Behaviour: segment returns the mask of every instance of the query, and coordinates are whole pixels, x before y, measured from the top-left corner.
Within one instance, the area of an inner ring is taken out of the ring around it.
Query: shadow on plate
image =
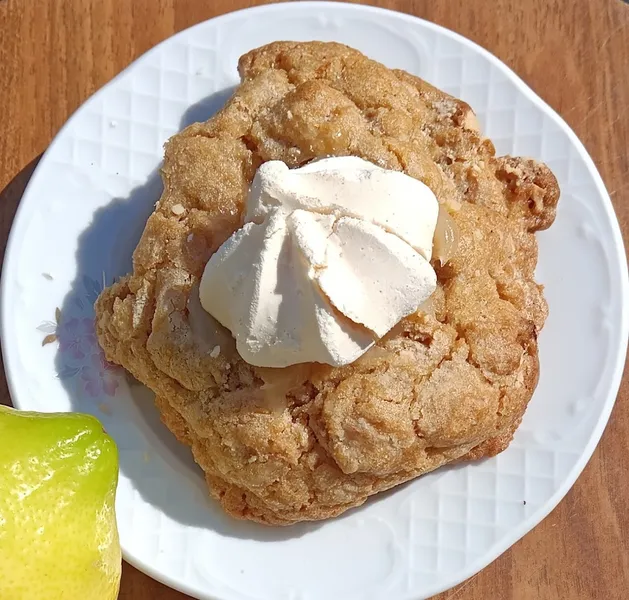
[[[233,94],[235,90],[235,86],[231,86],[209,96],[190,106],[183,115],[180,121],[180,130],[196,122],[204,122],[221,109],[227,101]]]
[[[58,323],[50,323],[51,333],[55,334],[59,343],[55,361],[58,375],[68,393],[74,410],[91,413],[98,417],[118,444],[121,472],[131,481],[143,500],[179,523],[216,531],[222,535],[262,541],[272,541],[298,537],[317,527],[313,524],[298,525],[290,528],[271,528],[247,522],[241,522],[227,516],[216,502],[209,498],[202,472],[196,465],[188,448],[178,443],[161,421],[154,405],[152,392],[117,367],[106,362],[96,340],[93,327],[93,304],[102,289],[132,269],[132,254],[141,236],[146,222],[162,192],[162,182],[157,168],[144,184],[133,189],[128,197],[116,198],[94,213],[93,220],[78,238],[76,251],[77,275],[58,312]],[[219,109],[232,94],[233,87],[214,94],[191,106],[181,118],[180,129],[194,122],[206,120]],[[126,395],[115,392],[129,388],[131,400]],[[183,486],[187,494],[180,494]]]

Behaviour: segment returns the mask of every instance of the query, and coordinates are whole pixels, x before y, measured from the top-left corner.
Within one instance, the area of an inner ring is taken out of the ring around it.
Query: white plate
[[[626,263],[619,230],[605,186],[584,148],[566,124],[499,60],[463,37],[413,17],[364,6],[336,4],[294,3],[266,6],[225,15],[182,32],[147,53],[86,102],[67,123],[44,156],[24,195],[14,224],[3,271],[2,308],[3,350],[13,401],[22,409],[90,412],[98,416],[119,444],[121,469],[117,508],[124,558],[157,579],[197,597],[226,600],[413,599],[427,597],[456,584],[483,568],[548,514],[569,489],[591,455],[610,414],[623,368],[628,328]],[[500,153],[534,156],[547,162],[558,178],[563,192],[555,225],[540,236],[539,280],[545,284],[551,313],[540,340],[541,381],[512,446],[497,458],[441,470],[381,495],[334,521],[275,529],[231,520],[207,497],[204,481],[188,450],[178,444],[160,423],[149,392],[103,362],[93,334],[93,302],[105,282],[130,270],[130,255],[162,186],[156,173],[165,140],[188,122],[205,119],[224,102],[230,87],[237,83],[236,60],[245,51],[276,39],[340,40],[393,67],[405,68],[471,104]],[[55,334],[59,341],[42,346],[43,337]],[[60,324],[55,323],[56,307],[61,309]]]

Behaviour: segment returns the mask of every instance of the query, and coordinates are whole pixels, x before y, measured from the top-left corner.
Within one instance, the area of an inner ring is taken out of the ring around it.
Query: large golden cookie
[[[96,304],[98,336],[109,360],[121,365],[154,391],[163,420],[179,439],[190,446],[213,494],[233,516],[274,524],[329,518],[365,501],[366,497],[454,461],[494,455],[507,447],[536,386],[539,372],[537,338],[548,311],[540,288],[533,279],[538,249],[533,233],[552,224],[560,190],[549,168],[532,160],[494,156],[494,145],[480,134],[470,107],[403,71],[392,71],[342,44],[315,43],[273,43],[242,56],[239,66],[242,83],[224,109],[205,123],[193,124],[167,142],[163,170],[164,192],[134,254],[134,272],[103,292]],[[294,166],[327,155],[357,155],[387,168],[402,170],[428,184],[456,222],[459,239],[457,252],[443,268],[436,262],[439,286],[428,307],[403,321],[360,360],[348,366],[301,365],[284,369],[261,369],[247,364],[235,353],[233,339],[201,309],[197,298],[198,282],[209,256],[240,226],[243,206],[257,166],[274,158]]]

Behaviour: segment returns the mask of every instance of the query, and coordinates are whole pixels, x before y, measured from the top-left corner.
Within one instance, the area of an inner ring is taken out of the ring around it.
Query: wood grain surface
[[[235,0],[0,0],[0,247],[3,255],[7,236],[20,197],[39,157],[66,119],[84,100],[149,48],[178,31],[219,14],[264,2]],[[567,120],[593,156],[611,195],[625,236],[629,233],[629,5],[621,0],[383,0],[374,4],[413,14],[445,26],[481,44],[507,63]],[[487,568],[456,588],[436,597],[440,600],[503,599],[580,600],[628,598],[629,579],[629,381],[625,375],[619,398],[604,436],[587,468],[558,508],[535,529]],[[188,597],[162,586],[125,563],[120,600],[180,600]],[[3,376],[0,380],[0,402],[10,402]]]

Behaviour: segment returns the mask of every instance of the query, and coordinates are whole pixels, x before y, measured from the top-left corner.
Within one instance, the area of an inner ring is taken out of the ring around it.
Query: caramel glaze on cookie
[[[406,72],[391,70],[340,44],[277,42],[252,51],[239,60],[242,83],[225,107],[208,121],[190,126],[167,142],[163,170],[164,191],[135,252],[133,273],[104,291],[96,303],[98,337],[108,359],[124,367],[155,392],[162,419],[181,442],[188,444],[204,472],[211,493],[231,516],[279,525],[331,517],[364,502],[367,497],[451,462],[495,455],[507,447],[537,384],[539,370],[537,338],[547,315],[547,305],[533,275],[537,260],[535,232],[552,225],[560,190],[548,167],[528,158],[496,157],[492,142],[482,136],[470,107]],[[297,167],[317,157],[354,154],[389,169],[401,170],[429,185],[459,230],[457,250],[445,266],[434,260],[439,282],[436,293],[420,311],[405,319],[358,361],[345,367],[309,364],[280,369],[256,368],[244,362],[235,352],[233,338],[199,307],[198,283],[208,258],[239,227],[250,182],[261,162],[276,159]]]

